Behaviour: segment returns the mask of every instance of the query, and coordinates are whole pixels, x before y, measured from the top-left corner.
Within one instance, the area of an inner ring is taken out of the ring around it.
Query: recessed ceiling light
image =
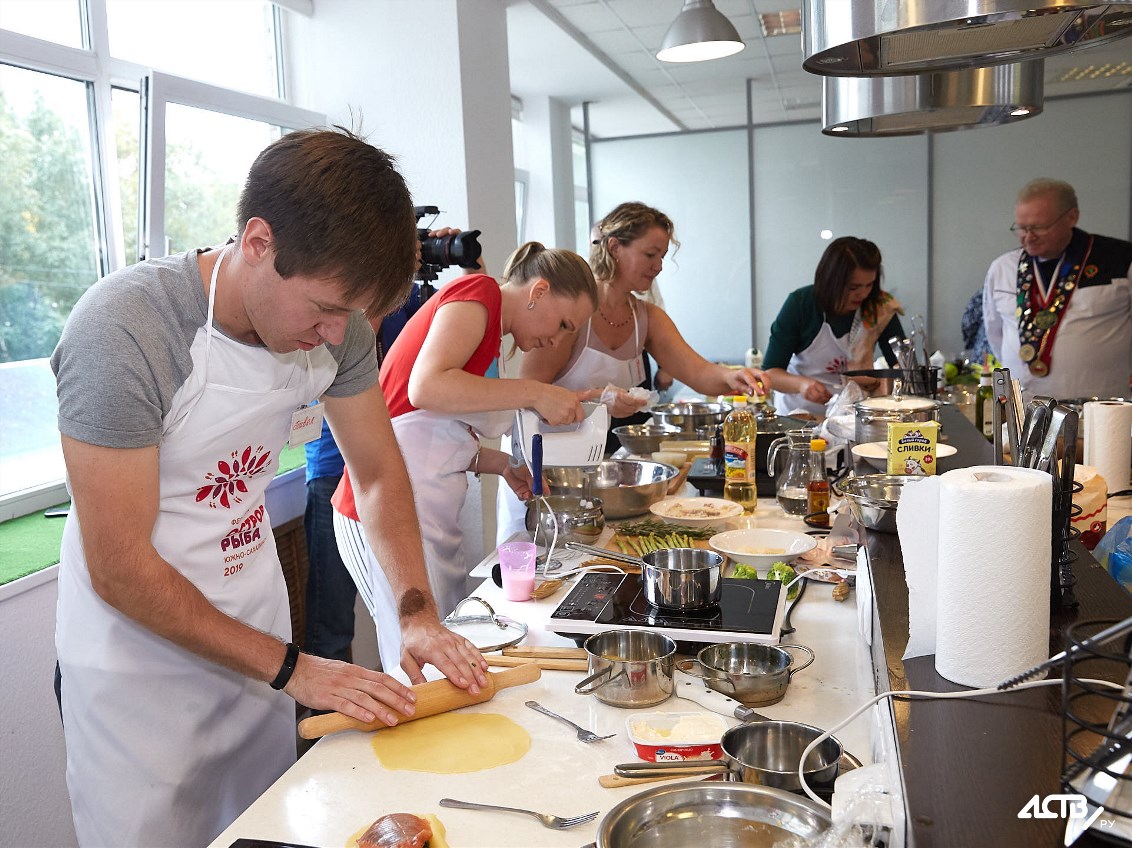
[[[801,9],[758,14],[763,35],[769,37],[802,33]]]

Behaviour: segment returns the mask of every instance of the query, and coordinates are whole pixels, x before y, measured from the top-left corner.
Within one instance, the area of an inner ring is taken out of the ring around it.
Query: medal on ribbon
[[[1038,259],[1021,251],[1017,273],[1017,291],[1016,314],[1018,318],[1019,356],[1034,376],[1043,377],[1049,374],[1052,367],[1052,348],[1061,319],[1077,286],[1078,278],[1084,267],[1086,275],[1094,266],[1086,264],[1093,245],[1093,236],[1087,236],[1087,242],[1082,243],[1086,235],[1076,230],[1074,236],[1054,271],[1048,291],[1044,291],[1037,264]]]

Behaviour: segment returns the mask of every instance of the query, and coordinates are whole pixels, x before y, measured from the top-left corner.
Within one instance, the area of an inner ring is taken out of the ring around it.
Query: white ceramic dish
[[[669,497],[650,505],[650,512],[657,517],[670,523],[694,527],[713,527],[721,529],[730,526],[729,522],[743,514],[743,509],[740,504],[721,498],[699,497]]]
[[[878,441],[853,445],[852,452],[854,456],[867,462],[880,471],[887,471],[888,449],[887,443]],[[946,458],[954,455],[958,452],[953,446],[943,443],[938,443],[936,451],[937,460]]]
[[[788,563],[815,548],[818,542],[809,535],[793,531],[769,529],[749,528],[726,531],[715,535],[709,541],[710,547],[737,562],[753,566],[763,575],[777,561]]]

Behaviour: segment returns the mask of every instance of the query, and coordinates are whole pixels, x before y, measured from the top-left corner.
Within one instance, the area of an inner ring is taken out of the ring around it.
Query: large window
[[[145,258],[221,242],[236,229],[235,201],[251,161],[264,146],[287,130],[326,123],[325,116],[292,107],[284,101],[278,61],[278,11],[261,0],[226,4],[222,18],[200,13],[216,4],[171,0],[0,0],[0,185],[0,520],[64,500],[54,384],[48,361],[72,306],[86,289],[106,273]],[[186,33],[208,26],[212,50],[190,52],[179,47],[202,43]],[[224,48],[234,38],[244,49]]]

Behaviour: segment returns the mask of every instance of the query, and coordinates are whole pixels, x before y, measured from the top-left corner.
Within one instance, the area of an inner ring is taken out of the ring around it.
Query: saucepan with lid
[[[855,416],[855,444],[862,444],[879,441],[888,442],[888,424],[892,422],[903,423],[938,421],[940,402],[931,398],[893,394],[895,395],[864,399],[854,404]]]

